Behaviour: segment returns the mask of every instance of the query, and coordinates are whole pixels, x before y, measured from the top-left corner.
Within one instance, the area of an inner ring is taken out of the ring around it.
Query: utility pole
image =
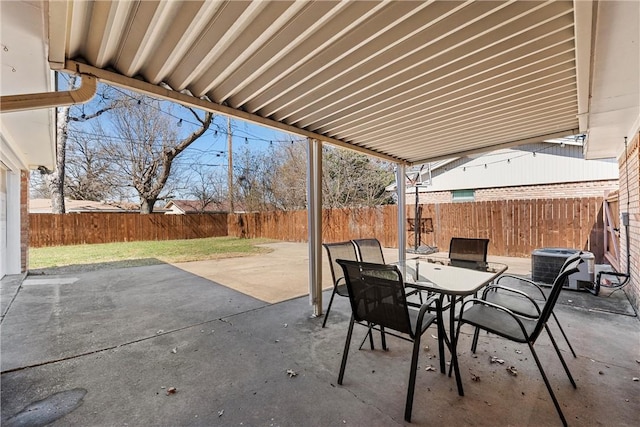
[[[231,213],[235,212],[234,207],[234,202],[233,179],[233,166],[232,143],[231,117],[227,117],[227,132],[228,154],[228,195]]]

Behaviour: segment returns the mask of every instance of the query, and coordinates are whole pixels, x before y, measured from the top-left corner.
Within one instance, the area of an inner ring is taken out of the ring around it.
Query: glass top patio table
[[[443,307],[443,311],[447,309],[443,299],[447,296],[451,297],[448,307],[449,313],[449,334],[444,333],[444,340],[451,353],[452,359],[451,367],[454,371],[459,395],[464,396],[457,358],[456,341],[454,336],[455,330],[455,308],[457,302],[467,296],[472,295],[491,282],[508,269],[508,265],[490,262],[479,265],[477,269],[452,266],[447,258],[440,258],[430,257],[428,258],[415,258],[396,263],[402,274],[406,286],[419,290],[439,294],[440,307]],[[441,360],[441,372],[444,373],[445,369],[443,360]],[[439,314],[439,318],[442,322],[442,310]],[[451,368],[448,375],[451,376]]]
[[[473,294],[507,270],[507,265],[503,264],[490,262],[486,263],[486,270],[471,269],[449,265],[448,259],[428,258],[416,258],[396,263],[402,273],[405,283],[413,288],[442,294],[463,296]]]

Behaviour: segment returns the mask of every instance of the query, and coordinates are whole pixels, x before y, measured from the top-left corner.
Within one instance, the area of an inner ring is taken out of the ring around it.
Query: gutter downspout
[[[86,74],[81,74],[82,80],[82,84],[78,89],[70,91],[37,93],[33,94],[10,95],[0,96],[0,112],[6,112],[21,111],[72,105],[85,103],[91,100],[95,95],[97,91],[97,79],[93,76]]]

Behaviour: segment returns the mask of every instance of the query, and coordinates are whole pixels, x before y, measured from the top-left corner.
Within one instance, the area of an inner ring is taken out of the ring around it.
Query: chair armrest
[[[536,310],[539,316],[541,315],[541,311],[538,305],[533,298],[526,293],[522,291],[508,287],[504,286],[494,285],[488,285],[484,290],[482,296],[482,300],[486,302],[486,296],[489,291],[495,291],[501,290],[519,295],[525,299],[529,301]]]
[[[528,279],[513,275],[509,274],[504,274],[499,277],[498,278],[495,283],[499,284],[501,279],[504,278],[509,278],[517,280],[520,284],[522,284],[533,287],[534,288],[539,292],[543,300],[546,301],[546,296],[539,285],[538,285],[534,282]]]
[[[416,304],[412,303],[413,306],[421,306],[425,304],[431,305],[433,302],[437,302],[439,305],[439,300],[435,293],[422,289],[416,287],[409,283],[405,283],[406,296],[408,296],[420,293],[427,293],[427,300],[420,304]]]
[[[441,320],[441,314],[442,310],[440,308],[440,303],[439,298],[431,297],[421,305],[418,315],[417,325],[422,325],[423,319],[425,314],[433,310],[432,304],[435,303],[436,315],[439,323]]]

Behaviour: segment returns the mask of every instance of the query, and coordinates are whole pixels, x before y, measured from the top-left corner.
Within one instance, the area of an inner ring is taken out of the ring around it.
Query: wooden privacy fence
[[[489,254],[501,256],[527,257],[537,248],[552,247],[573,248],[593,252],[597,262],[601,262],[604,250],[603,239],[603,218],[602,214],[603,198],[599,197],[583,198],[515,200],[423,205],[422,218],[432,217],[434,232],[422,236],[422,243],[437,247],[447,252],[451,236],[489,238]],[[413,209],[409,209],[409,216],[413,216]]]
[[[390,205],[369,208],[331,209],[322,210],[322,226],[323,242],[333,242],[360,237],[375,236],[387,247],[397,246],[397,205]],[[234,214],[229,214],[229,235],[239,237],[256,238],[261,237],[294,242],[306,242],[308,238],[307,225],[307,210],[287,211]]]
[[[604,253],[603,232],[602,198],[587,198],[491,201],[485,202],[422,204],[422,219],[430,219],[431,228],[421,236],[421,244],[435,246],[447,252],[451,236],[490,238],[489,255],[528,257],[534,249],[546,247],[564,247],[593,251],[597,262],[601,262]],[[203,237],[228,236],[252,238],[262,237],[295,242],[307,241],[307,211],[279,211],[237,214],[143,215],[132,213],[91,213],[56,215],[52,214],[30,214],[30,243],[32,247],[89,243],[103,243],[121,241],[182,239]],[[333,209],[322,210],[323,242],[333,242],[372,236],[377,237],[385,247],[397,247],[397,204],[371,208]],[[414,220],[414,206],[407,207],[407,222]],[[408,232],[407,245],[414,246],[413,232]]]
[[[451,236],[490,238],[489,254],[500,256],[527,257],[537,248],[550,247],[560,247],[586,250],[594,253],[597,262],[601,262],[604,250],[602,210],[603,198],[584,198],[492,201],[483,202],[426,204],[422,205],[421,219],[431,219],[432,231],[421,234],[421,244],[435,246],[447,252]],[[322,238],[324,242],[334,242],[373,236],[377,237],[385,247],[397,247],[397,205],[390,205],[371,208],[323,210]],[[229,215],[229,235],[252,238],[261,237],[281,240],[302,242],[307,240],[307,211],[240,214]],[[407,207],[407,222],[414,221],[415,207]],[[413,231],[407,234],[407,246],[414,246]]]
[[[209,237],[227,236],[227,214],[175,215],[154,214],[144,215],[137,213],[97,213],[47,214],[29,214],[30,242],[31,247],[119,242],[134,241],[186,239]]]

